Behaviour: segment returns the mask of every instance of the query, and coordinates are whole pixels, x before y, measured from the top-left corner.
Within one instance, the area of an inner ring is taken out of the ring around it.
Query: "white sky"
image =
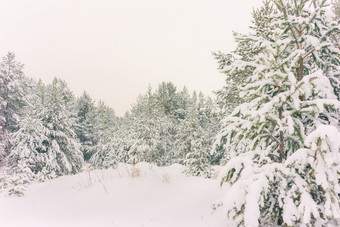
[[[9,50],[15,52],[18,60],[25,64],[25,75],[42,79],[46,82],[51,82],[53,77],[65,79],[76,95],[80,95],[84,89],[96,100],[100,99],[113,108],[118,115],[122,116],[135,101],[138,95],[145,92],[149,83],[154,89],[161,81],[171,81],[181,89],[185,85],[191,90],[202,91],[209,96],[214,91],[222,87],[224,83],[224,76],[218,72],[216,63],[210,52],[220,50],[226,52],[231,51],[235,46],[232,36],[232,31],[246,32],[250,24],[252,7],[257,7],[261,4],[261,0],[109,0],[0,0],[0,55],[4,56]]]

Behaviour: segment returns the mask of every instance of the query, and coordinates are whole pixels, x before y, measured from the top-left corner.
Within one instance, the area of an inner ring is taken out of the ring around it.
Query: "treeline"
[[[0,153],[1,167],[6,174],[0,179],[2,188],[13,188],[12,193],[21,193],[22,186],[32,181],[37,180],[41,181],[58,176],[78,173],[86,162],[94,168],[104,168],[113,167],[120,162],[135,164],[142,161],[156,164],[161,166],[179,163],[187,166],[187,174],[192,175],[210,177],[211,173],[210,168],[211,164],[218,164],[222,156],[220,151],[210,155],[211,146],[219,129],[219,123],[220,119],[215,101],[201,93],[191,93],[185,88],[179,91],[173,83],[161,83],[157,89],[148,88],[145,94],[140,95],[130,111],[126,113],[124,117],[117,117],[113,109],[107,106],[101,101],[97,103],[85,92],[77,98],[68,87],[66,82],[56,78],[49,84],[45,84],[41,81],[36,81],[25,76],[23,72],[23,65],[17,62],[13,53],[8,53],[2,60],[0,67],[0,124],[1,128],[0,141]]]
[[[202,93],[197,94],[196,92],[190,94],[186,88],[180,91],[171,83],[166,83],[162,82],[154,92],[150,86],[146,93],[139,96],[136,103],[132,108],[130,112],[126,114],[124,118],[119,119],[117,127],[113,127],[114,132],[107,130],[102,130],[103,134],[95,149],[96,152],[89,161],[96,167],[107,167],[119,162],[127,162],[132,164],[143,161],[156,164],[161,166],[176,163],[186,164],[187,156],[191,156],[193,152],[200,152],[204,149],[204,156],[208,163],[214,162],[218,162],[215,157],[209,155],[211,145],[218,130],[219,120],[213,100],[209,97],[205,97]],[[197,151],[194,148],[199,147]]]

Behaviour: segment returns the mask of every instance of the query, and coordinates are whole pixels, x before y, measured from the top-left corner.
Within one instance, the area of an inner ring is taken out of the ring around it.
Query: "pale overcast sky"
[[[233,49],[235,45],[232,36],[232,31],[247,32],[250,24],[252,7],[257,7],[261,4],[261,0],[128,0],[0,0],[0,55],[4,56],[9,50],[15,52],[18,60],[25,64],[25,74],[30,77],[39,78],[46,82],[50,82],[54,76],[65,79],[76,95],[80,95],[84,89],[96,100],[100,99],[113,108],[118,115],[122,116],[135,101],[138,95],[145,92],[149,83],[156,89],[157,84],[163,81],[171,81],[181,89],[185,85],[191,90],[202,91],[209,96],[214,91],[222,87],[224,83],[224,77],[218,72],[216,63],[211,55],[212,51],[222,51],[227,52]]]

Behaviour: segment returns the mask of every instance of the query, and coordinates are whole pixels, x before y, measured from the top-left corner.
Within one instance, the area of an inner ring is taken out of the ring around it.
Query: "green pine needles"
[[[223,204],[230,222],[239,226],[273,226],[277,225],[292,226],[298,225],[307,226],[322,226],[337,222],[340,217],[339,197],[340,157],[339,111],[340,107],[338,90],[340,82],[339,78],[340,52],[330,34],[339,34],[339,22],[335,18],[328,1],[306,0],[274,0],[265,2],[262,8],[254,12],[254,25],[249,35],[236,35],[239,50],[232,53],[234,59],[220,69],[228,76],[244,78],[241,87],[237,87],[237,91],[242,101],[224,120],[224,128],[219,135],[216,145],[222,145],[227,153],[227,163],[220,175],[221,184],[229,183],[230,189]],[[245,42],[251,50],[243,51]]]

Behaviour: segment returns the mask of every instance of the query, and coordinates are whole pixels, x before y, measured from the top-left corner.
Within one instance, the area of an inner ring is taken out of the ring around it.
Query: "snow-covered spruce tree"
[[[26,97],[29,95],[27,91],[29,87],[27,78],[24,77],[23,69],[23,65],[16,61],[14,53],[9,52],[6,56],[2,58],[0,65],[0,129],[1,127],[0,136],[0,141],[3,145],[4,151],[8,154],[10,147],[9,140],[9,136],[11,132],[17,131],[17,121],[18,123],[21,108],[25,105],[26,101]],[[0,159],[2,160],[4,159],[0,155]],[[5,154],[1,154],[4,156]]]
[[[221,130],[221,126],[220,122],[222,118],[223,114],[222,115],[221,110],[218,106],[217,101],[210,98],[211,97],[206,97],[203,108],[200,108],[199,111],[200,121],[204,132],[202,135],[205,140],[205,142],[206,146],[210,149],[212,148],[215,141],[216,141],[216,137],[217,133]],[[215,150],[209,152],[209,159],[211,164],[214,165],[220,165],[221,161],[224,156],[224,149],[219,149],[222,147],[215,147]]]
[[[94,151],[93,148],[95,144],[94,132],[95,128],[95,112],[96,114],[95,106],[94,102],[90,96],[84,91],[82,95],[77,99],[76,104],[77,115],[78,117],[77,119],[76,132],[82,146],[82,149],[85,161],[88,161],[92,155]]]
[[[123,147],[121,139],[123,139],[117,136],[117,130],[116,130],[110,129],[112,130],[106,130],[106,131],[102,133],[103,138],[99,140],[98,144],[93,148],[95,148],[95,152],[92,156],[90,160],[91,165],[95,168],[104,168],[115,167],[117,163],[121,162],[120,156],[121,150]]]
[[[216,134],[221,130],[220,123],[221,117],[220,110],[217,105],[216,101],[213,100],[209,97],[205,97],[200,91],[198,98],[197,114],[198,122],[200,127],[200,131],[199,138],[203,138],[204,149],[209,148],[210,150],[212,146],[216,139]],[[220,164],[220,160],[223,155],[223,153],[218,150],[214,150],[213,154],[208,154],[211,164]]]
[[[156,121],[158,132],[156,147],[158,160],[159,160],[157,164],[163,166],[170,165],[174,163],[177,158],[175,157],[177,147],[176,146],[177,137],[178,133],[178,126],[177,121],[175,118],[167,116],[161,116]]]
[[[221,184],[229,183],[230,188],[223,205],[230,225],[247,226],[273,226],[277,225],[294,226],[324,226],[336,222],[340,217],[339,196],[339,145],[338,110],[340,106],[336,94],[339,81],[337,71],[339,64],[339,49],[333,46],[329,34],[339,31],[326,1],[300,0],[274,0],[269,3],[273,10],[263,18],[274,29],[266,36],[257,35],[255,29],[253,34],[239,37],[239,39],[250,40],[254,48],[260,50],[250,61],[239,57],[225,69],[236,76],[238,71],[244,73],[247,67],[252,67],[252,73],[246,75],[248,79],[242,95],[244,102],[223,120],[225,127],[219,135],[219,143],[224,145],[227,152],[227,164],[220,174]]]
[[[158,108],[156,105],[155,98],[152,92],[151,87],[149,87],[147,93],[144,95],[139,96],[139,97],[131,112],[132,116],[130,119],[132,120],[133,128],[132,136],[133,140],[131,140],[132,144],[131,144],[129,152],[130,162],[135,164],[137,162],[143,161],[151,163],[155,163],[160,164],[159,152],[157,149],[157,144],[159,140],[160,130],[158,122],[159,120],[159,113]]]
[[[81,151],[81,145],[77,139],[74,127],[76,123],[75,115],[73,112],[75,99],[72,93],[67,86],[66,82],[55,78],[52,83],[47,86],[46,91],[46,96],[44,101],[45,113],[42,120],[44,125],[49,130],[47,149],[48,159],[46,160],[47,166],[52,167],[47,171],[53,171],[58,175],[63,175],[78,172],[83,164],[83,155]]]
[[[95,114],[95,118],[94,137],[95,145],[93,148],[93,154],[90,160],[91,165],[96,168],[107,168],[116,165],[117,161],[117,153],[119,150],[117,140],[118,142],[117,131],[117,122],[115,114],[112,108],[108,107],[101,100],[96,108]]]
[[[189,103],[187,104],[186,117],[186,118],[181,121],[180,129],[179,131],[181,132],[178,138],[178,147],[179,155],[182,156],[182,162],[184,165],[187,155],[187,154],[191,152],[192,144],[194,140],[201,136],[201,132],[200,134],[199,131],[201,128],[199,124],[198,113],[198,99],[197,94],[194,90],[191,98],[190,96]]]
[[[180,106],[181,102],[185,99],[180,97],[181,93],[177,91],[177,87],[173,83],[169,82],[164,82],[159,85],[157,90],[156,90],[154,95],[156,100],[157,110],[158,115],[156,124],[158,129],[157,148],[159,154],[160,160],[160,165],[171,165],[175,160],[179,159],[176,157],[178,134],[180,134],[179,127],[181,117],[183,117],[185,113],[182,106]]]
[[[209,151],[211,139],[208,129],[211,125],[207,124],[209,123],[205,110],[205,98],[202,93],[199,93],[198,99],[195,92],[194,92],[188,120],[189,124],[187,124],[188,128],[186,130],[187,133],[186,142],[187,151],[184,164],[185,162],[186,168],[185,173],[188,175],[198,176],[211,177],[211,165],[209,157],[210,156]]]
[[[126,149],[125,158],[125,162],[131,164],[135,164],[139,162],[144,161],[144,153],[142,147],[139,145],[144,142],[143,141],[140,137],[140,133],[139,126],[137,129],[136,125],[138,121],[138,117],[133,113],[129,114],[125,118],[125,127],[124,127],[126,131],[121,134],[126,136],[124,137],[125,151]]]
[[[182,91],[179,92],[178,104],[178,108],[175,113],[176,119],[176,127],[178,132],[176,135],[176,140],[174,146],[173,144],[174,150],[173,158],[175,163],[185,164],[184,163],[184,161],[186,157],[186,155],[188,151],[187,146],[188,148],[187,140],[189,133],[188,131],[190,122],[188,120],[190,115],[189,110],[192,105],[191,98],[188,90],[185,86]]]
[[[129,151],[133,142],[132,140],[134,128],[130,119],[130,115],[127,111],[124,117],[117,117],[116,120],[116,124],[117,124],[113,133],[113,137],[112,140],[114,144],[114,152],[110,152],[111,158],[108,159],[114,160],[113,159],[118,163],[128,163],[129,159]]]
[[[18,123],[18,131],[11,134],[11,142],[12,146],[8,158],[9,170],[6,172],[15,172],[18,164],[22,160],[26,160],[22,164],[27,164],[27,166],[35,176],[31,180],[43,181],[43,180],[55,177],[56,171],[55,163],[50,159],[54,155],[49,153],[54,151],[48,148],[52,142],[51,141],[51,132],[47,126],[46,122],[43,121],[48,113],[45,107],[46,91],[46,87],[40,80],[36,85],[30,98],[27,105],[23,108],[22,115]]]
[[[154,95],[150,86],[149,86],[146,95],[142,96],[137,105],[135,110],[137,115],[136,128],[139,134],[138,137],[139,141],[136,145],[136,148],[141,151],[136,153],[142,153],[143,158],[142,159],[147,162],[160,164],[160,156],[161,150],[157,150],[157,145],[160,140],[159,135],[160,137],[160,119],[159,106],[158,106]]]
[[[11,135],[11,142],[13,145],[10,152],[8,159],[8,165],[10,169],[15,169],[21,160],[26,160],[24,163],[28,165],[27,167],[30,168],[32,173],[36,174],[40,173],[47,168],[48,153],[46,152],[48,151],[49,131],[43,124],[42,119],[40,114],[40,110],[33,107],[26,107],[22,116],[19,122],[19,130]]]
[[[42,181],[47,178],[51,178],[55,176],[54,172],[47,172],[52,169],[48,164],[48,140],[49,130],[43,125],[42,118],[44,115],[44,110],[41,101],[41,95],[40,97],[41,90],[44,86],[40,81],[32,91],[33,93],[28,100],[27,105],[23,108],[20,119],[18,121],[18,130],[10,135],[10,142],[12,145],[7,160],[7,166],[3,172],[7,180],[0,182],[2,184],[2,188],[10,195],[14,194],[17,195],[23,195],[25,189],[28,184],[35,181]]]
[[[212,173],[211,164],[209,158],[209,146],[204,142],[203,138],[199,138],[199,139],[191,141],[191,151],[187,154],[185,162],[186,168],[184,172],[186,175],[191,176],[202,176],[206,178],[210,178]]]
[[[173,146],[175,142],[175,137],[177,132],[174,117],[176,105],[174,105],[176,98],[176,87],[171,83],[162,83],[154,93],[149,85],[148,91],[144,95],[140,95],[136,104],[132,107],[130,119],[133,126],[133,130],[131,133],[130,142],[132,142],[129,150],[130,162],[134,163],[141,161],[145,161],[150,163],[154,163],[158,165],[166,165],[172,163],[174,156]]]

